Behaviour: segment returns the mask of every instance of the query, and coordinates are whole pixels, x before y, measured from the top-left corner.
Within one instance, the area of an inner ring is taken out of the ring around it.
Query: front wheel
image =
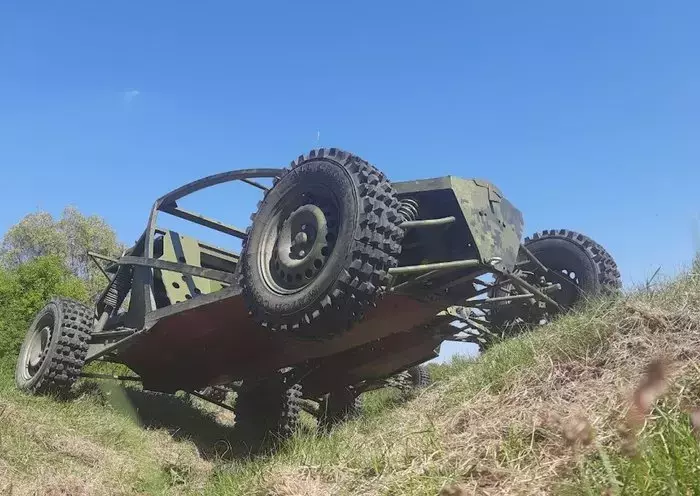
[[[298,159],[267,193],[253,217],[253,223],[241,254],[241,282],[244,298],[253,317],[263,326],[274,331],[290,332],[299,337],[323,339],[347,329],[372,306],[390,280],[389,269],[396,266],[403,234],[398,213],[399,202],[389,180],[373,166],[356,156],[336,149],[320,149]]]
[[[64,394],[68,392],[79,377],[86,358],[93,321],[93,313],[88,307],[76,301],[60,298],[51,301],[39,311],[28,330],[20,350],[15,372],[15,382],[19,389],[36,395],[43,394]]]

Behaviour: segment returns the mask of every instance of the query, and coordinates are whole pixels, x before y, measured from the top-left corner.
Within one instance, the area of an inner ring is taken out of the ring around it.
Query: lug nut
[[[308,235],[307,234],[303,232],[298,232],[294,239],[294,244],[295,246],[307,243],[308,239]]]

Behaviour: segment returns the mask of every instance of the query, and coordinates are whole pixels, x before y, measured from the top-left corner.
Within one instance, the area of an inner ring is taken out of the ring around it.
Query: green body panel
[[[167,296],[171,304],[184,301],[198,294],[208,294],[222,289],[224,285],[219,282],[194,276],[184,275],[176,272],[161,270],[160,275],[165,287]],[[201,267],[201,249],[200,244],[196,239],[181,235],[173,231],[166,231],[163,237],[163,253],[158,259],[173,262],[178,262]]]
[[[501,258],[503,266],[510,269],[515,265],[523,231],[523,215],[503,195],[497,187],[487,181],[478,179],[466,179],[450,176],[440,178],[392,183],[401,197],[409,196],[413,193],[417,193],[441,190],[454,195],[473,239],[481,261],[486,264],[495,257]]]

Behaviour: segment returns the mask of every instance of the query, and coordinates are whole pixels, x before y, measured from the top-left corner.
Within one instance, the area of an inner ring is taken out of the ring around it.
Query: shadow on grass
[[[268,443],[264,449],[251,452],[250,448],[245,444],[240,432],[234,429],[233,414],[222,408],[212,405],[210,410],[184,394],[174,395],[141,390],[139,386],[127,385],[105,381],[81,381],[70,395],[74,398],[85,395],[129,418],[139,426],[146,429],[162,429],[168,432],[175,441],[190,441],[195,445],[201,457],[206,460],[226,462],[265,458],[284,448],[284,444]],[[369,418],[383,413],[403,404],[414,395],[403,395],[397,390],[389,388],[366,394],[363,409],[363,415]],[[297,433],[303,436],[322,436],[327,434],[318,430],[315,419],[306,414],[307,420],[302,422]],[[216,416],[221,413],[232,418],[230,422],[222,423]]]
[[[84,382],[74,391],[78,395],[89,395],[97,398],[104,404],[129,417],[140,426],[147,429],[162,429],[167,431],[175,441],[193,441],[202,458],[207,460],[226,461],[243,460],[254,456],[239,437],[232,424],[219,423],[215,413],[227,411],[221,408],[213,406],[213,411],[207,411],[194,404],[187,395],[171,395],[141,390],[137,387],[127,386],[106,382],[102,383]]]

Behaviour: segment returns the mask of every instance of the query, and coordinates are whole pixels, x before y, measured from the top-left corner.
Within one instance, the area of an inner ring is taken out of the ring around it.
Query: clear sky
[[[58,214],[67,203],[107,219],[125,242],[132,243],[144,227],[148,208],[157,196],[194,178],[229,169],[283,164],[316,146],[347,148],[376,164],[395,181],[451,174],[489,179],[525,214],[527,232],[564,227],[584,232],[606,246],[619,263],[626,286],[641,282],[660,266],[667,275],[688,263],[698,246],[700,212],[700,1],[506,2],[464,1],[446,2],[368,1],[346,2],[134,2],[1,2],[0,7],[0,163],[2,191],[0,233],[37,208]],[[200,211],[244,227],[254,206],[253,192],[201,197]]]

